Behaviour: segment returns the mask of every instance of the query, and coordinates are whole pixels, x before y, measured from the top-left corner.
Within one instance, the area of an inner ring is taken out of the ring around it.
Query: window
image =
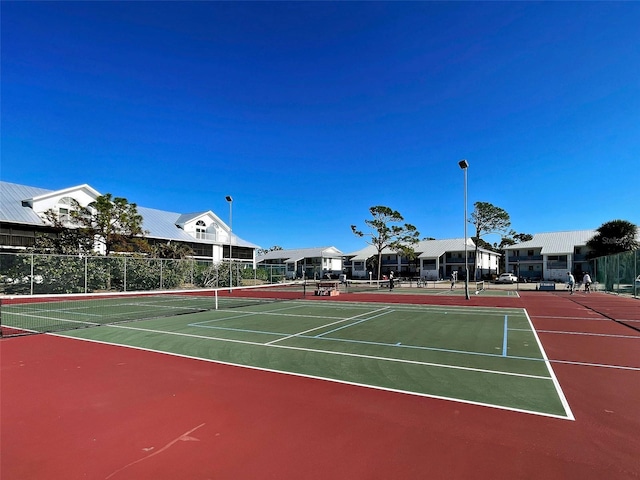
[[[73,211],[77,211],[77,202],[73,198],[69,197],[64,197],[59,199],[56,207],[59,221],[66,225],[72,221],[71,214]]]
[[[201,239],[205,239],[206,237],[206,225],[204,221],[200,220],[199,219],[196,223],[196,238]]]
[[[58,216],[61,222],[65,223],[70,221],[70,209],[61,207],[59,209],[59,214]]]
[[[423,270],[435,270],[436,268],[436,260],[434,259],[423,259],[422,263],[423,265]]]
[[[567,255],[557,255],[555,256],[547,256],[547,267],[550,269],[567,269]]]

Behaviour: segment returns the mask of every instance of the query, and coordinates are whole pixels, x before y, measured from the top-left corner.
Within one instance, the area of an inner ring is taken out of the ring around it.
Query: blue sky
[[[224,196],[233,195],[233,229],[239,236],[263,247],[301,248],[333,245],[348,254],[367,245],[350,231],[351,223],[363,227],[371,206],[385,205],[397,210],[427,238],[463,237],[463,175],[457,161],[468,159],[468,210],[479,200],[506,209],[516,231],[528,233],[596,228],[606,221],[620,218],[640,225],[640,2],[529,3],[525,2],[296,3],[276,2],[2,2],[1,7],[1,180],[52,189],[87,183],[102,193],[110,193],[146,207],[182,213],[213,210],[226,222],[230,212]]]

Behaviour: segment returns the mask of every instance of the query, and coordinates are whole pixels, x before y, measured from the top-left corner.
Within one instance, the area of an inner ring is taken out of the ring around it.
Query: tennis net
[[[382,289],[389,289],[389,280],[346,280],[346,292],[351,293],[374,291]]]
[[[123,322],[175,316],[212,310],[243,307],[269,302],[302,298],[305,293],[304,283],[288,283],[214,289],[154,291],[152,292],[130,292],[54,295],[6,296],[0,297],[0,331],[3,336],[62,331]]]

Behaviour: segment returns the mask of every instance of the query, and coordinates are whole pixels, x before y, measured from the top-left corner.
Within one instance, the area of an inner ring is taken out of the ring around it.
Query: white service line
[[[334,322],[317,327],[312,328],[305,331],[300,332],[293,334],[287,336],[279,339],[274,340],[265,344],[266,345],[271,345],[284,340],[294,337],[306,334],[310,332],[318,330],[334,325],[345,322],[350,321],[362,316],[366,315],[370,315],[375,313],[384,311],[389,309],[389,307],[384,307],[384,308],[372,311],[373,312],[365,312],[361,314]]]

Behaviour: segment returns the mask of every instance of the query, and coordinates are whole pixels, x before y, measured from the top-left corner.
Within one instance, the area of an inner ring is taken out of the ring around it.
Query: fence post
[[[633,296],[636,297],[638,296],[638,290],[640,290],[640,278],[638,278],[638,255],[640,254],[640,250],[634,250],[633,253]]]
[[[33,295],[34,291],[34,254],[31,254],[30,269],[30,294]]]
[[[637,257],[640,255],[640,250],[634,250],[633,253],[633,296],[635,297],[640,296],[640,278],[638,278],[638,263],[640,262],[640,258]]]
[[[620,256],[616,255],[614,256],[615,262],[614,260],[615,268],[615,279],[616,281],[614,291],[619,294],[620,286],[620,266],[619,257]]]

